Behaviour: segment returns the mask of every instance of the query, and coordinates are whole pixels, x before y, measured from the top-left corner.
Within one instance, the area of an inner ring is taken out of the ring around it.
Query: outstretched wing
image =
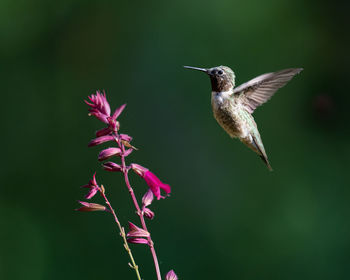
[[[282,87],[289,81],[297,74],[303,70],[302,68],[289,68],[291,69],[286,69],[276,72],[264,74],[257,77],[233,89],[233,95],[241,99],[243,104],[249,113],[253,113],[256,108],[264,103],[269,100],[272,96],[278,89]]]

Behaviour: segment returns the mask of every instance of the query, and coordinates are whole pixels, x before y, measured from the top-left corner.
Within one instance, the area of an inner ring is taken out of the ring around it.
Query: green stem
[[[120,233],[120,234],[123,239],[124,243],[124,247],[128,253],[130,258],[131,262],[130,266],[134,269],[137,276],[138,280],[141,280],[141,277],[138,269],[138,265],[136,265],[135,261],[132,254],[131,250],[128,245],[124,228],[121,225],[115,213],[115,212],[105,194],[105,192],[103,187],[102,184],[100,189],[99,187],[99,190],[101,194],[104,199],[106,204],[108,205],[109,209],[113,216],[115,221],[118,226]]]

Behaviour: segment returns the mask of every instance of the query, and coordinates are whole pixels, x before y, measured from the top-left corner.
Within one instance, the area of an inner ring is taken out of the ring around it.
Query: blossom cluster
[[[98,156],[98,160],[102,161],[122,156],[127,157],[136,148],[131,145],[132,137],[126,134],[119,134],[118,132],[120,125],[117,119],[123,111],[126,105],[125,104],[116,109],[112,115],[109,104],[107,101],[105,93],[96,92],[96,95],[89,96],[89,102],[85,101],[89,106],[90,115],[94,116],[106,124],[106,127],[96,132],[96,138],[90,141],[88,145],[90,147],[100,145],[109,142],[116,142],[119,147],[110,147],[102,150]],[[126,167],[126,171],[132,169],[137,174],[144,179],[147,184],[152,191],[154,195],[158,200],[166,197],[161,195],[161,189],[168,195],[171,191],[170,185],[164,183],[153,173],[146,168],[136,163],[133,163]],[[115,172],[123,172],[122,166],[112,161],[108,161],[103,164],[103,168],[108,171]],[[129,148],[127,150],[123,147]]]
[[[125,241],[134,244],[147,244],[150,248],[152,253],[157,274],[157,280],[161,279],[159,266],[150,233],[147,229],[144,218],[153,219],[155,214],[149,207],[152,203],[155,196],[157,200],[166,198],[171,192],[171,187],[167,184],[163,183],[156,175],[147,168],[136,163],[126,164],[126,159],[136,148],[130,144],[132,140],[131,136],[119,132],[120,124],[118,118],[125,108],[126,104],[119,107],[111,114],[110,106],[106,98],[106,94],[98,91],[95,94],[88,97],[89,101],[85,101],[89,108],[89,115],[93,116],[107,125],[96,132],[96,137],[88,143],[88,147],[98,146],[107,143],[111,143],[110,147],[102,149],[98,155],[98,160],[103,162],[102,166],[105,171],[123,173],[126,186],[128,188],[142,225],[141,227],[129,222],[129,231],[125,234],[114,211],[105,195],[105,188],[97,183],[95,173],[89,183],[81,187],[88,189],[85,199],[90,200],[99,192],[105,200],[107,206],[83,201],[78,201],[82,206],[77,210],[82,212],[97,211],[102,211],[111,212],[121,230],[121,234]],[[148,188],[142,199],[142,207],[140,207],[131,186],[129,182],[128,173],[131,169],[134,172],[144,180]],[[165,280],[178,280],[176,275],[172,269],[167,274]],[[136,264],[133,263],[133,268],[137,269],[138,278],[140,278]],[[130,254],[128,246],[124,246]]]

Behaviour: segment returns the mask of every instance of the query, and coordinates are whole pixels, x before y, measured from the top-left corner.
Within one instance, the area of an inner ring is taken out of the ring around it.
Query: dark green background
[[[102,170],[96,159],[99,148],[87,149],[87,144],[102,124],[87,115],[87,107],[82,101],[97,89],[105,89],[112,108],[127,102],[126,110],[120,118],[122,131],[134,137],[133,144],[141,149],[128,158],[129,162],[136,162],[148,167],[172,187],[172,197],[152,204],[157,217],[148,223],[154,239],[163,275],[172,268],[183,279],[349,279],[350,246],[349,131],[349,43],[348,18],[349,2],[257,0],[247,1],[88,1],[0,0],[1,115],[2,131],[0,217],[0,279],[136,279],[134,272],[127,266],[128,258],[109,215],[102,213],[81,213],[72,211],[86,192],[78,187],[87,182],[96,169],[98,182],[103,182],[123,225],[129,220],[139,224],[127,192],[119,174],[111,174]],[[304,67],[304,71],[254,114],[274,171],[269,172],[260,159],[237,140],[231,140],[213,119],[210,104],[210,82],[204,74],[183,69],[183,65],[210,67],[223,64],[232,67],[240,84],[260,74],[290,67]],[[133,245],[133,251],[143,279],[155,279],[150,253],[145,245]],[[132,173],[131,180],[139,197],[147,190],[145,183]]]

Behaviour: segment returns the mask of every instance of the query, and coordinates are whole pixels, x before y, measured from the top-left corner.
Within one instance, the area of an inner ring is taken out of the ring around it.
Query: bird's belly
[[[234,112],[231,111],[233,110],[228,110],[224,108],[220,108],[220,109],[214,111],[214,116],[217,121],[224,130],[232,137],[242,137],[240,136],[244,133],[243,129],[244,130],[240,121],[239,115]]]

